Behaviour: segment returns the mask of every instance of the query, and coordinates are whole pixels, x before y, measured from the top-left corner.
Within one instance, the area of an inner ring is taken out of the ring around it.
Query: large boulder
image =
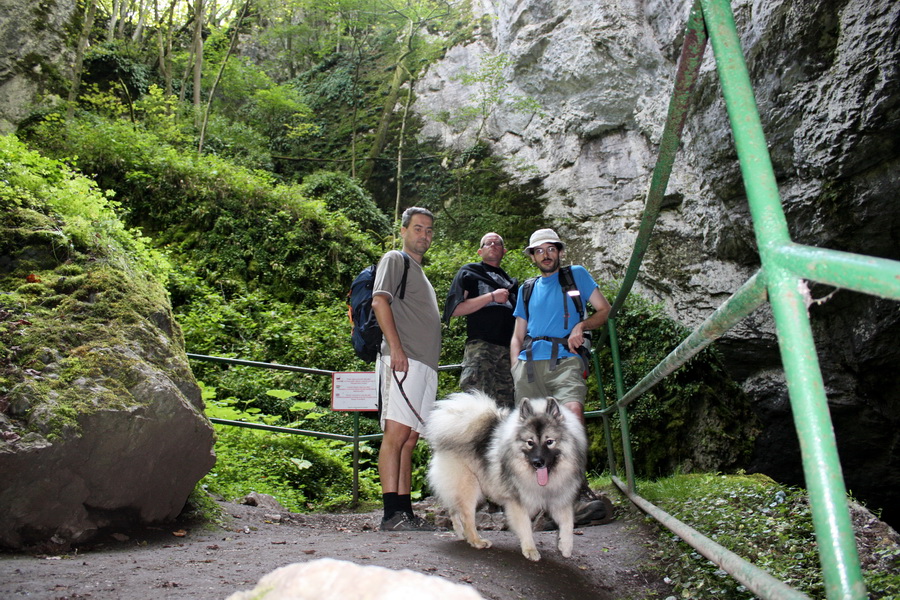
[[[10,184],[0,198],[0,474],[0,546],[11,548],[40,547],[62,548],[90,539],[100,528],[167,521],[178,516],[196,483],[214,464],[212,427],[204,415],[201,393],[188,365],[180,329],[174,320],[164,287],[145,270],[152,252],[121,226],[99,192],[85,180],[1,137],[6,160],[0,167],[0,178]]]
[[[476,103],[478,90],[458,75],[478,71],[485,56],[504,54],[510,59],[503,98],[532,97],[543,110],[525,114],[511,102],[499,102],[486,121],[461,128],[455,119],[428,119],[421,133],[451,147],[466,148],[479,135],[515,178],[541,185],[545,191],[545,215],[568,243],[570,260],[586,264],[599,279],[621,279],[631,255],[655,161],[691,0],[654,0],[650,2],[569,0],[525,0],[513,3],[476,3],[476,9],[489,13],[481,39],[451,50],[417,84],[416,110],[426,118]],[[895,0],[739,0],[731,1],[793,240],[800,243],[899,260],[900,203],[895,200],[900,180],[900,7]],[[662,212],[634,290],[662,303],[672,317],[691,327],[698,325],[760,267],[754,232],[712,51],[708,46]],[[900,519],[900,407],[897,403],[900,319],[896,303],[812,285],[811,317],[848,487],[897,523]],[[788,483],[803,484],[802,468],[771,312],[767,307],[747,317],[717,345],[732,375],[743,385],[764,425],[752,467]]]

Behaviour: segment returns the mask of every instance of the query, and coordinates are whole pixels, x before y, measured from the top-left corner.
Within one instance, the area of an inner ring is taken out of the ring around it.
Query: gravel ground
[[[475,550],[448,531],[391,533],[377,531],[381,512],[342,514],[294,514],[241,504],[221,502],[224,520],[220,525],[184,522],[104,535],[89,546],[61,554],[0,554],[0,598],[121,600],[226,598],[234,592],[252,589],[261,576],[279,567],[326,557],[396,569],[406,569],[473,586],[484,598],[498,600],[536,598],[605,600],[666,598],[671,590],[652,569],[645,542],[654,536],[636,511],[622,508],[623,501],[612,499],[618,504],[616,519],[610,523],[576,530],[574,554],[566,560],[556,550],[556,532],[535,533],[542,560],[534,564],[521,555],[516,537],[509,531],[488,531],[483,535],[495,544],[487,550]],[[421,504],[420,515],[432,508]]]

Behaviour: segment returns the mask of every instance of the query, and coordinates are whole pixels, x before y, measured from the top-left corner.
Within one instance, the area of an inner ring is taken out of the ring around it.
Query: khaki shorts
[[[527,376],[526,361],[520,359],[512,369],[512,373],[515,384],[515,394],[517,404],[523,398],[543,398],[552,396],[562,403],[577,402],[584,406],[587,390],[587,385],[583,376],[584,364],[579,355],[560,359],[556,369],[549,371],[551,360],[540,360],[532,361],[534,369],[534,381],[529,384]]]
[[[423,363],[409,359],[409,371],[405,373],[396,373],[397,377],[402,383],[402,390],[393,376],[390,366],[390,356],[383,356],[379,354],[376,363],[376,379],[382,402],[380,421],[383,430],[387,419],[411,427],[415,432],[423,433],[424,425],[422,421],[426,422],[436,399],[438,377],[436,371]]]

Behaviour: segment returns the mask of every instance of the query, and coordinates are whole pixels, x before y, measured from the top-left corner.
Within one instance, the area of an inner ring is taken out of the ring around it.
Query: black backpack
[[[348,313],[352,324],[351,341],[357,356],[366,362],[374,362],[381,346],[383,335],[372,308],[373,288],[376,275],[377,265],[372,265],[362,270],[352,283],[348,296],[349,300],[349,308]],[[396,296],[400,299],[404,298],[409,266],[409,256],[404,252],[404,271]]]

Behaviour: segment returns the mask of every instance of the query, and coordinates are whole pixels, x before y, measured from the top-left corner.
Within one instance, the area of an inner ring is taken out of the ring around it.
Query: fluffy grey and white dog
[[[573,549],[574,503],[585,471],[587,442],[584,429],[574,414],[564,408],[553,398],[534,400],[524,399],[516,409],[498,408],[493,399],[481,392],[455,393],[437,403],[431,413],[424,434],[431,446],[432,456],[428,471],[428,481],[441,503],[449,510],[455,532],[475,548],[488,548],[492,544],[478,535],[475,522],[476,507],[485,498],[503,506],[509,527],[518,536],[524,556],[533,561],[541,559],[533,538],[531,519],[541,510],[547,511],[559,527],[558,547],[563,557],[570,557]]]

